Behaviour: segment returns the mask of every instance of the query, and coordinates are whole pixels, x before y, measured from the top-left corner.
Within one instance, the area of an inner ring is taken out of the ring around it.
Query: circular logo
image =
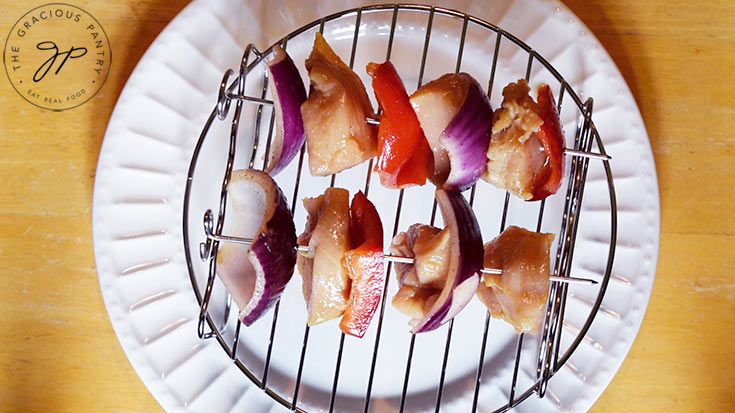
[[[19,95],[32,104],[47,109],[59,111],[76,107],[90,100],[101,88],[110,70],[111,50],[108,38],[99,22],[87,12],[75,6],[61,3],[52,3],[37,7],[20,18],[13,27],[6,40],[3,56],[3,61],[8,78]]]

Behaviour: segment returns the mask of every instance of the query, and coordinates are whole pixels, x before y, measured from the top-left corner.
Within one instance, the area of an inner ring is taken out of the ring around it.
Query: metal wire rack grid
[[[277,43],[286,50],[289,40],[317,27],[323,33],[325,23],[341,18],[356,17],[349,66],[353,68],[361,19],[365,13],[393,12],[385,60],[390,60],[399,11],[418,11],[428,14],[417,88],[422,85],[434,19],[438,14],[461,20],[462,26],[455,71],[460,72],[468,25],[472,24],[494,33],[496,37],[488,85],[488,94],[492,93],[501,41],[504,37],[528,54],[525,79],[529,80],[533,63],[538,62],[561,83],[556,109],[561,113],[563,97],[570,96],[579,112],[579,119],[574,138],[574,150],[589,153],[595,143],[602,155],[606,155],[600,135],[592,121],[593,102],[591,98],[584,103],[567,82],[549,62],[524,42],[497,26],[459,11],[431,6],[407,4],[388,4],[349,9],[316,20],[292,32],[261,53],[253,44],[246,46],[237,78],[228,85],[228,81],[234,72],[229,68],[223,76],[217,102],[206,122],[194,149],[187,177],[183,216],[184,246],[189,273],[195,295],[201,306],[198,333],[201,339],[215,338],[244,374],[274,400],[293,411],[306,412],[299,405],[299,391],[310,328],[305,325],[299,365],[295,380],[294,391],[290,400],[269,387],[267,383],[280,302],[275,305],[263,372],[259,379],[236,355],[241,325],[237,320],[233,343],[228,343],[223,334],[232,304],[229,293],[222,321],[218,326],[207,312],[214,282],[219,241],[208,239],[200,245],[200,258],[209,261],[209,271],[204,294],[200,291],[191,257],[188,225],[191,185],[202,145],[215,119],[224,120],[234,99],[235,109],[230,132],[228,159],[225,168],[215,229],[211,210],[205,214],[204,222],[210,232],[218,235],[222,234],[226,209],[227,187],[233,167],[242,108],[245,102],[257,104],[252,152],[248,166],[253,169],[260,139],[263,105],[273,104],[266,99],[268,71],[263,71],[261,97],[245,96],[245,84],[252,69],[265,61]],[[551,282],[541,335],[535,383],[518,395],[516,388],[521,355],[525,334],[518,334],[512,379],[509,385],[509,398],[493,412],[504,412],[516,406],[535,393],[544,398],[549,379],[563,366],[585,337],[599,309],[611,275],[617,232],[617,206],[609,159],[603,159],[603,165],[608,185],[611,215],[610,238],[607,261],[597,297],[586,320],[565,352],[561,354],[561,336],[568,284]],[[554,267],[554,274],[568,277],[572,262],[586,177],[590,158],[572,155],[570,163],[567,189]],[[364,400],[364,412],[369,412],[375,367],[378,356],[386,298],[392,265],[388,263],[386,280],[377,320],[377,334],[375,339],[370,372]],[[472,413],[477,410],[491,315],[489,310],[486,314],[473,394]],[[448,323],[445,348],[436,396],[435,411],[440,412],[446,370],[454,320]],[[411,335],[399,410],[404,412],[416,335]],[[341,333],[329,406],[330,413],[334,410],[345,336]],[[305,151],[305,143],[299,152],[297,173],[293,189],[292,212],[296,207]],[[404,190],[400,189],[394,218],[393,237],[397,233],[402,209]],[[267,136],[263,169],[267,166],[275,116],[272,110]],[[505,193],[500,232],[505,228],[511,194]],[[540,231],[544,215],[545,199],[539,203],[536,231]],[[363,193],[369,194],[372,166],[370,159]],[[476,185],[470,189],[470,205],[474,204]],[[435,220],[437,204],[435,199],[431,216],[431,225]],[[332,175],[330,186],[334,186],[336,175]],[[211,331],[205,332],[205,323]]]

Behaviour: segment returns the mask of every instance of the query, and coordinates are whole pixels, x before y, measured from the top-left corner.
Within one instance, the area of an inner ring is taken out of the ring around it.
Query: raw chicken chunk
[[[395,263],[396,273],[400,287],[399,291],[392,299],[393,306],[416,321],[421,320],[430,309],[441,293],[449,271],[449,245],[450,235],[448,229],[441,230],[437,228],[421,224],[414,224],[404,233],[400,233],[393,239],[390,250],[392,254],[415,259],[413,264]]]
[[[310,173],[315,176],[324,176],[336,173],[359,164],[376,155],[377,141],[377,127],[367,123],[367,118],[375,117],[372,106],[362,81],[335,53],[327,43],[321,34],[317,33],[312,51],[305,63],[311,80],[309,98],[300,106],[306,135]]]
[[[547,158],[544,148],[537,135],[544,121],[538,114],[540,110],[529,94],[530,89],[524,79],[515,83],[511,83],[503,89],[503,104],[493,114],[492,136],[487,153],[488,159],[488,167],[486,173],[482,176],[485,180],[499,187],[504,188],[514,195],[526,200],[533,198],[532,185],[536,176],[541,170],[546,162]]]
[[[539,326],[548,297],[549,285],[549,250],[554,238],[554,234],[533,232],[511,225],[500,235],[485,245],[484,267],[502,269],[502,274],[484,274],[477,293],[479,298],[488,308],[494,317],[502,318],[514,326],[518,332],[535,332]]]
[[[322,196],[304,199],[304,205],[308,213],[305,232],[298,237],[298,245],[310,247],[306,255],[299,254],[297,258],[298,269],[303,278],[303,292],[307,306],[309,325],[315,325],[332,319],[342,315],[347,305],[350,284],[347,271],[342,264],[342,259],[346,251],[350,249],[350,233],[349,194],[347,190],[340,188],[328,188]]]

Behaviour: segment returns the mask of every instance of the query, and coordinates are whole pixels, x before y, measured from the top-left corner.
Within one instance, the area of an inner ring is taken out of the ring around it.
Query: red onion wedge
[[[432,179],[437,186],[444,189],[456,189],[462,191],[472,186],[484,172],[487,164],[486,151],[490,141],[492,121],[492,110],[487,96],[477,81],[466,73],[445,75],[421,87],[409,98],[418,117],[427,140],[434,154],[434,174]]]
[[[413,326],[411,333],[420,333],[434,330],[457,315],[471,299],[478,288],[480,271],[483,263],[483,249],[480,229],[474,214],[469,204],[459,191],[437,189],[436,198],[440,207],[444,221],[449,232],[448,249],[448,269],[446,278],[441,292],[431,306],[423,312],[423,318],[415,318],[410,322]]]
[[[296,66],[291,58],[281,47],[276,45],[273,50],[274,57],[268,64],[269,82],[273,98],[276,122],[276,130],[272,140],[267,165],[266,172],[275,175],[286,167],[299,151],[303,144],[305,137],[303,121],[300,109],[301,105],[306,99],[306,91],[301,77]]]
[[[233,228],[232,233],[236,236],[254,239],[252,245],[229,243],[223,243],[218,250],[217,263],[217,273],[240,310],[239,319],[247,326],[251,325],[278,301],[286,285],[293,275],[296,258],[296,234],[292,216],[283,193],[270,176],[264,172],[249,169],[234,171],[227,189],[232,205]]]

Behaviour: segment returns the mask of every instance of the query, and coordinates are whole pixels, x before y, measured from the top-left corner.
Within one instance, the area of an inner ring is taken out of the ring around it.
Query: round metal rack
[[[568,159],[566,191],[553,196],[564,198],[556,253],[553,257],[553,273],[566,278],[570,275],[589,162],[602,162],[608,186],[611,221],[607,257],[594,301],[583,325],[575,329],[575,338],[563,352],[561,340],[569,284],[552,281],[540,336],[535,366],[536,380],[529,388],[516,389],[525,334],[518,334],[512,378],[507,385],[509,399],[498,401],[495,412],[507,411],[535,394],[539,397],[545,397],[549,380],[569,359],[586,335],[599,309],[611,275],[617,230],[617,210],[612,174],[600,135],[592,121],[593,102],[591,98],[583,101],[556,69],[542,56],[518,38],[495,25],[464,13],[444,8],[407,4],[390,4],[349,9],[322,18],[295,30],[277,42],[285,49],[296,38],[315,30],[324,31],[325,24],[338,19],[354,19],[351,54],[348,59],[350,67],[354,66],[362,17],[372,13],[388,13],[391,22],[385,58],[390,60],[400,12],[424,13],[426,17],[426,32],[417,86],[422,85],[434,20],[439,16],[451,18],[462,27],[456,61],[456,71],[460,72],[468,27],[473,27],[487,32],[488,39],[494,37],[493,60],[488,72],[488,93],[491,93],[495,79],[501,42],[509,42],[527,55],[525,77],[528,81],[534,65],[542,65],[560,84],[556,108],[561,112],[563,99],[572,100],[577,111],[577,125],[573,140],[568,138]],[[193,290],[201,307],[198,334],[201,339],[216,339],[246,377],[277,402],[293,411],[305,412],[298,398],[310,328],[305,326],[299,366],[292,395],[281,394],[267,384],[280,303],[275,306],[262,374],[256,374],[237,354],[241,325],[237,320],[233,339],[226,339],[224,330],[230,317],[231,297],[227,298],[222,320],[214,320],[209,311],[216,270],[216,258],[220,241],[204,237],[198,240],[189,240],[189,221],[192,185],[203,144],[213,123],[225,121],[234,102],[227,159],[221,184],[220,201],[215,213],[206,215],[204,220],[209,232],[218,236],[222,235],[226,209],[227,187],[233,167],[243,106],[247,104],[258,105],[255,122],[249,167],[255,167],[257,151],[262,140],[263,107],[273,103],[267,99],[267,69],[254,74],[254,68],[264,65],[274,46],[261,52],[252,44],[246,47],[239,70],[234,80],[229,81],[234,72],[231,68],[224,73],[216,105],[205,124],[191,158],[184,202],[183,220],[185,253]],[[376,362],[380,356],[380,341],[391,267],[388,263],[383,297],[374,324],[377,330],[373,347],[371,368],[364,396],[364,412],[370,411]],[[487,311],[485,318],[472,398],[472,412],[477,411],[489,333],[491,314]],[[441,375],[437,377],[436,394],[436,412],[440,411],[454,319],[448,325]],[[205,288],[200,288],[190,248],[201,240],[200,258],[209,262]],[[330,413],[335,408],[345,337],[341,334],[329,405]],[[399,409],[404,411],[416,335],[411,335]],[[296,209],[305,152],[305,144],[295,162],[299,163],[293,184],[292,211]],[[394,221],[393,236],[397,232],[402,209],[404,190],[400,190],[394,217],[382,217],[385,222]],[[246,96],[246,83],[255,81],[262,85],[260,96]],[[265,164],[270,147],[274,118],[272,110],[265,142]],[[510,197],[506,191],[501,221],[500,230],[505,229]],[[540,201],[536,229],[540,232],[544,214],[545,201]],[[363,191],[369,195],[372,165],[372,159],[368,167]],[[473,186],[469,192],[470,204],[474,203],[477,186]],[[435,200],[431,220],[432,225],[436,214]],[[594,144],[600,154],[591,153]],[[336,182],[333,174],[330,185]]]

